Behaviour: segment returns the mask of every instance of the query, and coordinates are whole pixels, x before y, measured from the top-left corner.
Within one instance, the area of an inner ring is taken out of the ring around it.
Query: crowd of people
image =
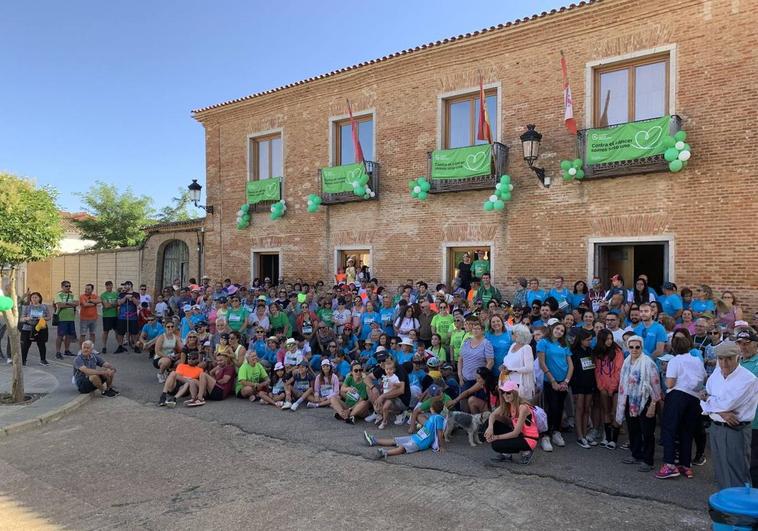
[[[758,421],[755,417],[758,404],[758,313],[748,323],[732,291],[715,294],[707,284],[681,289],[667,281],[656,291],[641,274],[628,289],[621,275],[612,276],[606,289],[600,277],[566,286],[560,275],[547,290],[535,279],[517,278],[508,301],[493,283],[486,263],[465,255],[453,286],[408,280],[392,290],[349,263],[330,284],[255,280],[249,285],[204,278],[163,288],[154,299],[143,284],[137,292],[127,280],[116,291],[111,281],[98,296],[90,283],[79,297],[72,294],[70,282],[63,282],[50,310],[37,292],[27,294],[21,315],[23,364],[35,343],[45,365],[46,320],[56,327],[56,357],[74,356],[74,381],[81,393],[99,389],[104,396],[117,396],[113,383],[115,368],[103,359],[111,330],[116,334],[117,354],[129,351],[148,354],[161,389],[157,405],[171,408],[183,397],[186,408],[234,397],[291,412],[304,408],[332,408],[336,420],[351,424],[361,421],[382,431],[390,424],[407,427],[408,437],[382,438],[364,431],[364,438],[383,457],[429,449],[444,451],[445,417],[453,411],[476,418],[480,438],[490,444],[500,462],[518,455],[520,463],[529,464],[538,448],[548,453],[565,446],[564,433],[572,430],[580,448],[629,449],[621,461],[658,478],[693,477],[693,466],[704,465],[708,440],[718,485],[723,488],[758,481]],[[654,468],[657,425],[664,459]],[[95,337],[99,306],[102,322],[102,337]],[[82,344],[78,356],[71,353],[72,342]],[[79,311],[79,336],[74,324]]]

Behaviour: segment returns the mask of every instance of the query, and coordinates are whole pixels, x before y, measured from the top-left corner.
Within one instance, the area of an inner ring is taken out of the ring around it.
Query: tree
[[[17,328],[19,317],[19,307],[16,286],[16,272],[19,265],[26,262],[42,260],[54,254],[62,235],[62,231],[56,202],[57,192],[51,188],[45,187],[40,188],[31,180],[0,172],[0,284],[5,285],[12,302],[12,307],[2,312],[6,320],[10,339],[13,370],[11,397],[14,402],[19,402],[24,400],[24,387],[20,348],[19,332]]]
[[[96,241],[95,248],[100,249],[134,246],[140,245],[144,240],[146,235],[142,228],[152,223],[154,215],[151,197],[145,196],[136,196],[129,187],[121,194],[113,184],[106,184],[98,181],[85,194],[79,194],[83,201],[85,211],[92,216],[75,222],[82,231],[82,238]]]
[[[181,221],[185,221],[196,218],[199,215],[196,208],[191,206],[192,202],[190,197],[190,193],[188,189],[179,187],[178,190],[178,196],[172,198],[173,206],[165,206],[159,210],[157,218],[157,223],[163,223]]]

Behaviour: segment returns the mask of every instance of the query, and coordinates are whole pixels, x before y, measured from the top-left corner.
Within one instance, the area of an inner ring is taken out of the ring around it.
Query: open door
[[[627,244],[620,243],[606,244],[596,244],[595,254],[596,258],[595,265],[595,272],[601,279],[604,285],[608,286],[610,275],[621,274],[624,278],[626,287],[632,287],[639,275],[644,274],[648,276],[650,286],[660,293],[661,287],[664,281],[668,280],[669,269],[668,262],[667,242],[638,242]]]
[[[462,247],[447,247],[447,266],[448,278],[444,279],[448,286],[452,286],[455,278],[458,276],[459,271],[458,266],[463,260],[464,254],[469,253],[472,258],[472,275],[479,276],[485,272],[492,273],[491,268],[491,248],[488,246],[479,246],[471,247],[466,246]]]

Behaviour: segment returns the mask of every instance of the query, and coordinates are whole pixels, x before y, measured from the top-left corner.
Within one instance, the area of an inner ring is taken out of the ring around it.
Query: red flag
[[[492,145],[491,129],[486,106],[486,99],[483,87],[482,78],[480,74],[480,107],[478,127],[477,136],[477,140],[485,140]]]
[[[567,68],[565,58],[561,50],[561,60],[560,58],[563,79],[564,115],[565,124],[569,132],[575,135],[577,134],[577,126],[573,114],[573,101],[570,87],[568,79]]]
[[[363,163],[365,162],[363,153],[358,134],[358,123],[354,120],[349,100],[346,100],[351,124],[352,136],[354,148],[355,161]]]

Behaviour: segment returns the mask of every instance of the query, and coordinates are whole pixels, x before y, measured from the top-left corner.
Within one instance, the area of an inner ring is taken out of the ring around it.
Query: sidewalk
[[[71,383],[72,370],[71,365],[53,360],[48,366],[34,365],[34,361],[24,368],[25,394],[38,393],[46,395],[27,405],[0,405],[0,438],[15,433],[37,427],[56,420],[76,409],[90,399],[91,395],[81,395]],[[9,393],[11,389],[12,373],[12,365],[1,364],[0,369],[0,393]]]

